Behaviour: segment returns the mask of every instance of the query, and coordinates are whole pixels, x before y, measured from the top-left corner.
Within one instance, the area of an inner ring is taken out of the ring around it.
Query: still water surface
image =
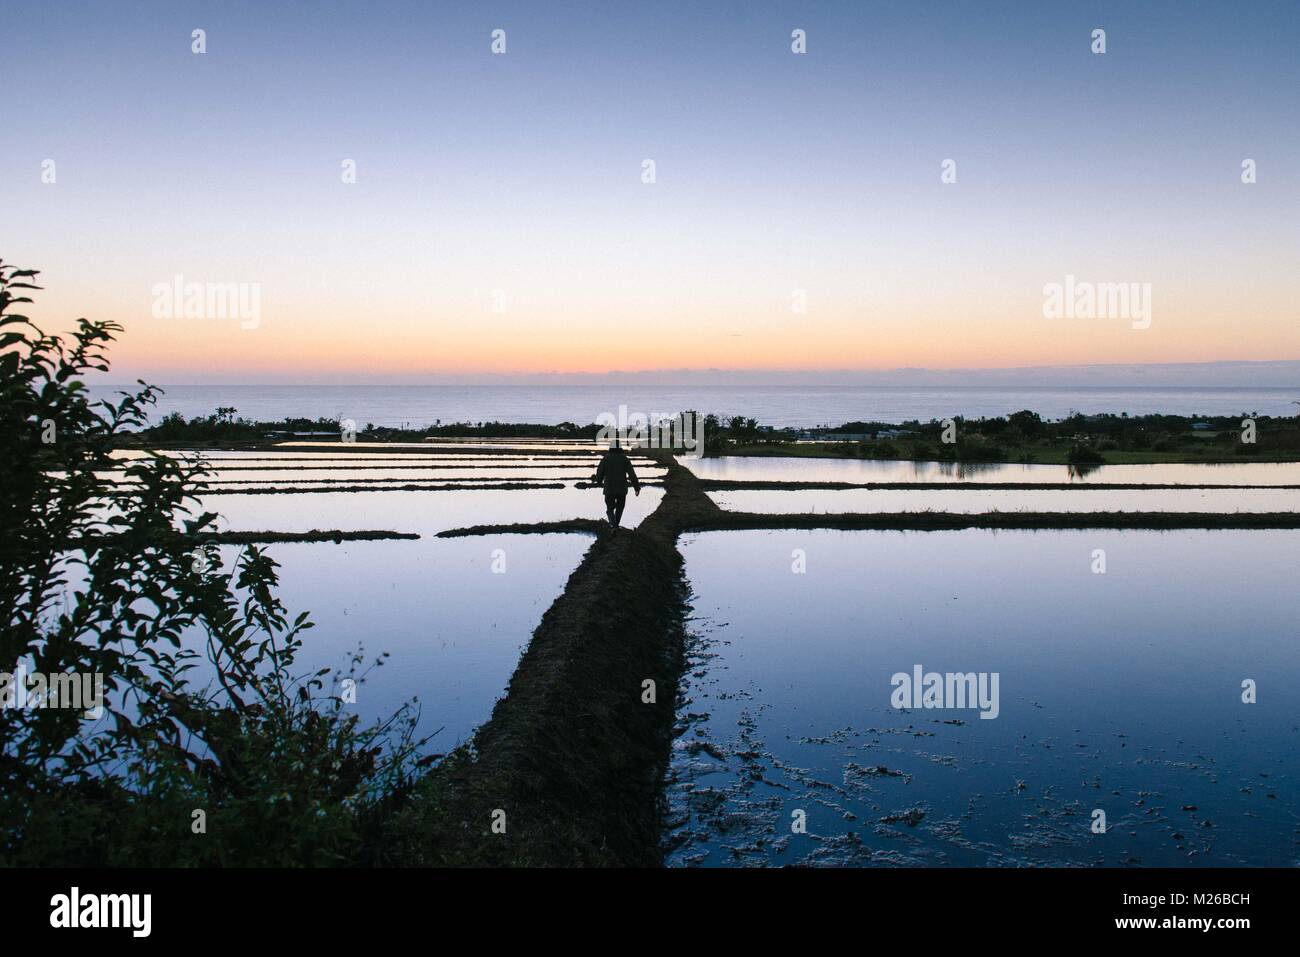
[[[1108,489],[1103,486],[1078,489],[1014,489],[1008,490],[954,489],[740,490],[715,492],[710,495],[717,504],[728,510],[773,513],[922,512],[980,513],[994,511],[1067,512],[1125,511],[1152,512],[1286,512],[1300,508],[1300,490],[1260,488],[1224,489]]]
[[[716,532],[686,536],[682,545],[695,598],[694,645],[670,776],[669,861],[678,865],[876,864],[908,865],[1135,864],[1294,865],[1300,858],[1300,652],[1295,623],[1300,610],[1295,574],[1300,535],[1294,532],[995,532]],[[894,709],[892,676],[917,665],[928,671],[999,673],[999,716],[980,720],[977,710]],[[1242,703],[1244,679],[1258,681],[1258,704]],[[1094,809],[1106,812],[1106,834],[1091,832]],[[793,814],[806,812],[807,834],[792,834]],[[1098,549],[1106,553],[1106,573],[1093,573]],[[807,571],[794,572],[800,549]]]
[[[1066,465],[970,464],[900,461],[831,459],[800,457],[754,457],[734,456],[682,461],[701,478],[747,481],[778,481],[797,482],[830,481],[863,483],[894,482],[1071,483],[1092,484],[1125,483],[1260,485],[1300,485],[1300,463],[1231,463],[1219,465],[1183,464],[1106,465],[1081,473]]]

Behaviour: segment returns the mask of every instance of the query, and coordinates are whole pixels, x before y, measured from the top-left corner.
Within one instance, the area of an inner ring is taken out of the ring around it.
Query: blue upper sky
[[[56,3],[7,12],[4,71],[9,134],[0,165],[0,257],[46,270],[51,315],[94,314],[128,325],[121,355],[130,368],[173,377],[212,368],[246,377],[304,376],[303,366],[376,374],[730,366],[735,368],[942,366],[1299,358],[1294,274],[1300,206],[1300,3],[520,3]],[[1079,325],[1044,325],[1041,286],[1066,276],[1153,283],[1163,314],[1143,337]],[[149,321],[149,288],[174,276],[262,283],[267,317],[255,338],[227,327],[165,328]],[[659,346],[600,343],[612,316],[655,327],[690,355]],[[512,309],[496,320],[486,306],[494,289],[508,294]],[[791,326],[792,291],[806,289],[809,311]],[[1259,162],[1259,184],[1242,188],[1242,159]],[[940,162],[957,160],[958,183],[939,185]],[[339,184],[342,160],[356,160],[356,187]],[[505,29],[507,54],[491,55],[490,32]],[[40,183],[44,159],[57,161],[58,185]],[[807,31],[807,54],[791,53],[791,30]],[[1090,51],[1091,30],[1106,29],[1105,56]],[[191,53],[192,29],[206,30],[207,53]],[[645,158],[657,164],[653,188],[639,181]]]

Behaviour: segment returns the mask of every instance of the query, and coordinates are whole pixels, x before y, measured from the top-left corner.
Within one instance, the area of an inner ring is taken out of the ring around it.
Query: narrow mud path
[[[682,665],[687,590],[675,541],[680,530],[715,518],[719,511],[690,472],[666,457],[665,495],[654,512],[638,528],[601,533],[537,627],[504,694],[469,746],[459,749],[432,772],[382,842],[380,862],[401,864],[500,865],[659,865],[662,804],[661,782],[669,757],[676,699]],[[591,531],[589,523],[575,521],[562,527],[496,526],[493,531]]]
[[[1056,529],[1135,529],[1158,530],[1191,529],[1300,529],[1300,512],[1002,512],[966,513],[937,512],[823,513],[756,513],[721,510],[716,515],[687,524],[682,531],[710,531],[756,529],[773,530],[790,529],[889,530],[939,531],[975,528],[1039,530]]]
[[[1272,491],[1300,489],[1300,485],[1215,484],[1116,482],[982,482],[969,480],[926,482],[922,481],[870,482],[747,480],[699,479],[702,491],[769,490],[785,491],[796,490],[852,490],[856,489],[904,491],[928,490],[933,491],[970,491],[1007,490],[1040,491],[1185,490],[1191,491],[1214,490],[1234,491],[1243,490],[1265,490]]]

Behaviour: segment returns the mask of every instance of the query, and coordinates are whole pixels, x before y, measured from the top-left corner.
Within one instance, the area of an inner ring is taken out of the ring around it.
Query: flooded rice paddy
[[[271,544],[263,547],[281,565],[279,597],[291,614],[307,610],[316,626],[305,633],[298,663],[302,671],[345,666],[352,651],[363,645],[368,661],[384,651],[390,655],[385,665],[371,671],[358,691],[356,706],[364,721],[386,718],[411,699],[418,698],[421,734],[437,733],[428,748],[443,753],[468,740],[504,691],[534,628],[590,545],[590,535],[496,535],[459,539],[436,538],[439,531],[463,526],[598,517],[604,512],[600,490],[575,487],[593,474],[598,457],[590,453],[552,461],[507,455],[377,455],[332,453],[215,451],[203,457],[212,469],[212,493],[202,497],[202,508],[218,514],[218,531],[389,530],[419,534],[418,540]],[[426,492],[384,490],[392,482],[445,482],[468,475],[476,482],[527,482],[534,487]],[[623,524],[636,525],[657,506],[663,489],[650,486],[628,500]],[[261,479],[285,493],[249,495],[236,479]],[[328,479],[364,488],[353,492],[316,491]],[[664,472],[637,460],[639,474],[654,481]],[[228,568],[240,549],[221,548]]]
[[[493,704],[503,693],[534,628],[590,545],[589,535],[511,536],[459,539],[422,538],[414,541],[273,544],[264,547],[281,566],[279,597],[291,613],[307,610],[316,626],[305,633],[298,664],[304,672],[326,667],[344,668],[351,653],[361,644],[369,661],[382,651],[391,655],[382,667],[372,670],[357,691],[356,708],[364,723],[386,718],[411,699],[418,698],[420,734],[437,733],[428,747],[441,754],[468,740],[474,729],[490,716]],[[282,502],[287,498],[298,513],[304,510],[294,496],[274,496]],[[238,549],[222,548],[228,564]],[[299,524],[319,525],[303,514]]]
[[[727,510],[768,513],[935,512],[976,513],[997,511],[1060,512],[1276,512],[1293,510],[1300,501],[1300,490],[1259,488],[1221,489],[1107,489],[1103,487],[1063,490],[1014,489],[1010,490],[958,489],[860,489],[728,490],[712,492],[710,498]]]
[[[1294,639],[1300,596],[1294,586],[1298,539],[1292,532],[1179,531],[1175,532],[821,532],[713,532],[686,536],[681,544],[694,597],[693,644],[669,780],[668,862],[675,865],[1294,865],[1300,858],[1300,647]],[[975,708],[894,707],[893,675],[924,672],[998,674],[997,718],[985,720]],[[1258,703],[1242,703],[1244,679],[1258,681]],[[1096,811],[1105,813],[1106,832],[1092,832]],[[1097,550],[1105,552],[1105,574],[1095,573]],[[802,811],[806,833],[793,827]]]
[[[1300,862],[1300,646],[1294,639],[1300,593],[1294,586],[1300,531],[839,531],[695,532],[679,540],[695,605],[667,785],[666,861],[677,866],[869,865],[1293,865]],[[357,646],[392,656],[363,683],[356,706],[365,719],[381,718],[416,697],[431,750],[444,752],[468,740],[503,692],[533,630],[586,552],[590,536],[567,534],[435,538],[451,528],[601,517],[601,493],[585,486],[598,460],[589,445],[460,443],[448,448],[309,448],[209,453],[214,485],[203,501],[227,531],[388,530],[419,534],[415,541],[271,544],[287,610],[312,612],[300,662],[305,669],[342,665]],[[743,481],[1079,483],[1072,489],[728,489],[710,493],[723,509],[758,512],[1033,511],[1295,511],[1300,466],[1253,463],[1213,466],[1107,466],[1080,477],[1063,466],[950,466],[928,463],[756,458],[684,461],[698,476]],[[996,718],[982,719],[978,707],[895,706],[894,675],[930,672],[997,676]],[[628,500],[624,526],[641,523],[663,499],[654,484]],[[1108,489],[1116,483],[1254,485],[1262,488]],[[639,458],[641,478],[658,483],[665,470]],[[1241,701],[1245,680],[1257,681],[1257,703]],[[404,484],[435,485],[438,491],[400,491]]]
[[[1128,483],[1206,485],[1300,485],[1300,463],[1233,463],[1214,465],[1180,464],[1111,465],[1082,470],[1067,465],[947,463],[902,461],[833,459],[804,457],[721,457],[682,462],[701,478],[737,481],[889,483],[902,482],[928,483],[949,482],[1124,484]]]

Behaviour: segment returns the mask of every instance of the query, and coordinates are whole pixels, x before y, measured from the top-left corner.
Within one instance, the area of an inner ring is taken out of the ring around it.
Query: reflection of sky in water
[[[473,453],[430,455],[328,455],[317,453],[284,453],[244,452],[231,450],[204,454],[203,458],[217,468],[232,467],[261,467],[286,463],[305,467],[341,466],[358,469],[405,464],[416,466],[436,464],[474,464],[489,467],[504,465],[562,465],[582,462],[595,463],[600,459],[598,455],[516,455],[496,454],[488,456]]]
[[[291,612],[309,611],[317,626],[306,633],[300,668],[341,667],[356,644],[363,641],[369,658],[385,650],[392,655],[385,666],[373,671],[360,692],[357,707],[367,720],[386,716],[411,697],[420,697],[423,734],[445,727],[430,746],[442,752],[463,741],[490,715],[537,623],[589,546],[590,538],[582,535],[500,536],[445,540],[432,537],[442,529],[471,525],[603,517],[604,505],[599,490],[567,488],[559,490],[277,494],[271,495],[206,495],[201,506],[219,514],[220,529],[289,531],[378,529],[420,533],[421,540],[266,545],[281,567],[281,599]],[[533,463],[526,457],[417,460],[391,457],[362,462],[330,454],[297,463],[286,459],[311,454],[295,451],[283,457],[264,451],[243,455],[221,451],[221,478],[269,480],[284,486],[305,480],[436,482],[457,478],[508,480],[590,476],[592,462]],[[655,507],[663,492],[656,488],[629,497],[625,522],[637,523]],[[384,466],[429,463],[489,466],[485,468],[397,469]],[[493,550],[504,550],[505,574],[492,573]],[[228,562],[238,550],[224,548]],[[241,462],[263,468],[238,469]],[[499,469],[507,462],[524,468]],[[321,465],[353,466],[327,470]]]
[[[256,457],[230,457],[234,453],[224,453],[219,457],[204,457],[210,471],[207,481],[215,487],[262,484],[283,484],[290,485],[339,483],[354,484],[418,483],[565,482],[586,481],[592,479],[599,462],[598,456],[571,456],[564,458],[434,456],[325,458],[287,454],[278,456],[264,452]],[[666,471],[654,462],[640,457],[633,457],[634,466],[642,480],[661,480]],[[109,480],[127,480],[121,472],[99,472],[96,476]]]
[[[387,716],[412,697],[420,698],[422,734],[445,728],[428,745],[432,751],[444,752],[463,741],[490,715],[493,702],[502,694],[534,628],[590,545],[590,537],[577,535],[515,535],[464,539],[330,543],[280,543],[264,547],[281,566],[279,597],[292,616],[307,610],[316,627],[306,630],[295,673],[327,667],[342,668],[358,643],[364,644],[368,661],[385,650],[392,656],[359,687],[356,707],[364,722]],[[504,550],[505,573],[492,573],[493,550]],[[222,547],[224,561],[228,567],[239,549]]]
[[[203,507],[222,516],[218,526],[224,530],[268,530],[285,531],[382,529],[431,535],[441,530],[472,525],[556,521],[581,517],[604,519],[604,502],[600,489],[557,489],[444,491],[417,492],[391,491],[370,494],[363,492],[249,495],[209,495],[204,498]],[[663,494],[661,487],[644,488],[639,496],[629,491],[622,524],[633,527],[654,510]]]
[[[1289,864],[1296,862],[1300,656],[1289,642],[1295,618],[1295,532],[901,532],[711,532],[682,539],[696,606],[697,641],[670,786],[672,863]],[[208,495],[204,503],[231,530],[387,529],[420,533],[421,540],[268,545],[281,567],[281,597],[291,614],[307,609],[318,626],[305,634],[301,670],[341,665],[357,643],[393,655],[362,687],[357,707],[367,720],[386,715],[412,696],[421,698],[424,734],[443,726],[431,749],[448,751],[488,717],[537,623],[591,542],[583,535],[435,539],[438,530],[475,524],[548,521],[604,515],[598,489],[559,490]],[[1294,491],[1103,491],[743,491],[714,493],[724,507],[754,511],[1055,510],[1291,510]],[[993,465],[966,470],[932,463],[734,457],[685,463],[709,477],[758,480],[1068,482],[1065,466]],[[217,464],[285,467],[225,474],[286,484],[306,478],[434,482],[453,478],[570,480],[595,464],[507,458],[429,458],[456,469],[395,469],[416,460],[377,457],[360,469],[319,468],[360,463],[330,454],[293,464],[262,451]],[[936,671],[999,671],[1001,717],[981,722],[975,712],[893,711],[889,676],[917,664]],[[1224,466],[1109,466],[1089,474],[1087,482],[1300,484],[1300,466],[1249,463]],[[624,523],[635,526],[657,506],[661,488],[629,498]],[[1258,706],[1239,703],[1243,676],[1262,681]],[[790,810],[807,810],[810,835],[790,836]],[[1109,815],[1109,834],[1090,834],[1091,810],[1100,807]],[[1108,574],[1092,575],[1093,549],[1106,549]],[[807,552],[807,574],[790,573],[795,548]],[[505,549],[506,575],[490,571],[496,548]]]
[[[729,510],[771,513],[914,512],[926,510],[965,513],[997,511],[1074,512],[1086,511],[1251,512],[1294,511],[1300,504],[1300,491],[1287,489],[1238,489],[1234,490],[1170,489],[1142,490],[1089,488],[1069,490],[1006,490],[958,489],[876,490],[860,489],[838,490],[805,489],[795,490],[739,490],[711,492],[710,497],[720,506]]]
[[[412,453],[391,454],[373,453],[328,453],[304,451],[277,452],[272,449],[242,450],[222,450],[212,451],[169,451],[162,453],[174,457],[193,458],[200,457],[218,467],[247,467],[283,463],[312,466],[333,465],[364,467],[375,465],[459,463],[560,464],[578,461],[598,461],[599,453],[584,454],[524,453],[519,454],[497,453],[489,455],[473,452],[457,452],[420,454]],[[125,461],[143,458],[143,453],[136,450],[115,450],[110,457]]]
[[[962,481],[987,482],[1035,482],[1060,483],[1080,480],[1089,484],[1130,483],[1277,485],[1300,484],[1300,463],[1232,463],[1220,465],[1168,464],[1102,466],[1079,478],[1065,465],[981,464],[829,459],[803,457],[745,457],[735,456],[683,461],[697,476],[713,479],[759,481],[924,482]]]
[[[448,539],[433,538],[438,531],[459,526],[604,517],[600,490],[567,488],[559,490],[345,493],[205,496],[202,507],[218,513],[221,530],[380,529],[420,533],[420,540],[267,545],[267,550],[282,565],[280,598],[291,612],[309,610],[316,627],[307,632],[300,664],[310,668],[341,665],[359,640],[370,655],[390,651],[389,663],[371,674],[357,705],[367,719],[386,715],[412,696],[420,696],[423,733],[445,726],[430,747],[442,752],[461,742],[490,715],[537,623],[591,543],[589,535],[517,535]],[[623,523],[634,525],[655,509],[663,490],[650,487],[629,497]],[[492,573],[493,550],[505,551],[506,573]],[[226,548],[228,562],[237,550]]]
[[[1296,861],[1300,656],[1293,639],[1300,603],[1294,583],[1296,532],[814,532],[707,532],[682,539],[700,634],[673,763],[671,861],[677,864],[845,863],[1056,864],[1291,864]],[[919,664],[933,671],[1000,672],[1001,716],[981,721],[975,711],[892,711],[890,676]],[[1242,705],[1240,683],[1249,676],[1260,683],[1259,704]],[[1095,836],[1088,829],[1094,807],[1105,810],[1111,830]],[[791,836],[791,810],[806,809],[809,835]],[[791,573],[793,549],[806,550],[807,574]],[[1106,550],[1107,574],[1092,574],[1093,549]]]
[[[301,461],[279,462],[264,460],[245,465],[232,461],[210,462],[213,482],[237,481],[322,480],[374,481],[387,479],[407,481],[484,480],[518,481],[526,479],[556,480],[586,480],[592,478],[600,459],[572,457],[566,461],[543,461],[479,459],[440,459],[415,462],[372,461],[364,463],[329,461]],[[634,464],[638,475],[644,478],[662,478],[666,470],[651,461],[637,460]]]
[[[271,455],[311,456],[325,458],[371,458],[398,455],[404,457],[424,455],[434,456],[471,454],[479,450],[494,455],[524,454],[541,456],[572,452],[597,453],[603,448],[590,441],[582,442],[552,442],[509,439],[494,441],[457,441],[445,443],[369,443],[359,441],[348,443],[349,451],[341,451],[341,443],[336,440],[316,442],[294,442],[290,444],[277,444],[255,449],[231,449],[209,450],[205,453],[216,457],[250,458]],[[125,459],[143,457],[146,453],[139,450],[122,449],[112,452],[114,457]]]
[[[594,474],[594,467],[583,467],[576,464],[568,467],[489,469],[465,468],[415,469],[383,469],[375,468],[360,470],[301,468],[273,470],[265,469],[221,469],[215,472],[212,481],[253,480],[258,481],[344,479],[355,482],[385,479],[407,481],[440,481],[452,479],[517,481],[528,479],[551,481],[588,479]],[[662,477],[664,470],[642,469],[637,472]]]
[[[501,696],[534,629],[592,542],[588,535],[550,534],[335,543],[278,543],[261,546],[280,566],[277,594],[290,620],[305,610],[316,626],[302,633],[303,643],[291,673],[299,677],[327,667],[346,673],[351,653],[363,644],[367,666],[383,651],[391,654],[385,665],[373,670],[359,688],[355,707],[364,725],[388,717],[409,700],[419,697],[421,735],[443,729],[428,745],[429,752],[445,752],[465,740],[490,714],[494,702]],[[199,629],[188,630],[184,644],[201,655],[188,679],[195,691],[208,687],[212,673]],[[223,568],[229,572],[242,548],[221,546]],[[493,572],[496,549],[503,552],[504,572]],[[71,569],[71,588],[81,587],[83,579]],[[135,707],[118,697],[117,705],[133,715]]]
[[[599,489],[555,489],[247,495],[207,494],[201,507],[219,514],[218,529],[239,531],[386,530],[420,533],[420,540],[331,543],[279,543],[263,546],[281,566],[279,597],[291,614],[307,610],[317,626],[306,632],[296,672],[342,666],[360,641],[369,659],[384,651],[392,654],[386,665],[373,671],[358,695],[357,708],[366,721],[387,716],[411,697],[419,696],[422,711],[421,734],[444,728],[429,746],[443,752],[463,741],[490,715],[535,627],[591,543],[587,535],[506,535],[447,540],[433,537],[438,531],[459,526],[604,517],[604,503]],[[223,478],[266,479],[285,486],[308,478],[353,481],[439,482],[454,478],[503,480],[589,478],[596,459],[533,465],[527,457],[455,460],[448,464],[486,464],[484,469],[309,468],[314,465],[356,465],[355,460],[334,458],[295,462],[265,451],[247,454],[217,453],[240,461],[218,463]],[[657,506],[663,490],[649,487],[638,497],[630,494],[623,523],[637,524]],[[228,467],[257,457],[257,465],[284,465],[255,471]],[[492,573],[493,551],[504,551],[505,574]],[[663,473],[639,461],[641,473],[649,478]],[[222,554],[229,565],[239,549],[224,546]],[[492,470],[506,461],[527,467]],[[384,466],[395,464],[391,458],[364,464]]]
[[[572,467],[567,469],[520,469],[491,472],[466,469],[408,470],[393,469],[354,471],[315,469],[288,469],[275,471],[223,470],[214,474],[209,480],[212,485],[232,484],[267,484],[283,482],[345,482],[352,485],[382,481],[408,483],[432,483],[455,482],[462,484],[473,484],[485,482],[561,482],[590,481],[595,470]],[[663,473],[645,470],[646,474],[638,473],[643,478],[661,478]]]

